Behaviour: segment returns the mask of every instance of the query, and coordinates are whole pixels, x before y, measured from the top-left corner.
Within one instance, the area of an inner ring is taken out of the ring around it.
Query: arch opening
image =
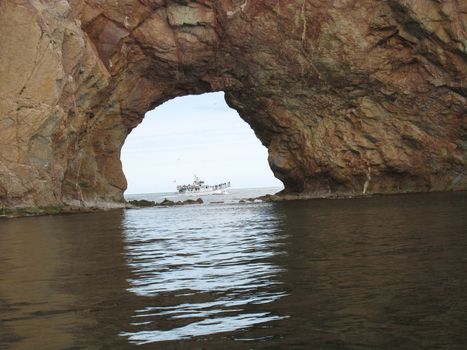
[[[121,159],[127,182],[126,195],[148,193],[175,192],[177,184],[191,183],[196,175],[210,185],[230,181],[233,188],[246,188],[273,187],[279,190],[283,187],[282,183],[274,176],[268,163],[268,150],[261,143],[249,125],[239,116],[237,112],[226,104],[223,91],[198,95],[190,95],[176,98],[165,103],[146,113],[142,123],[129,134],[122,148]]]

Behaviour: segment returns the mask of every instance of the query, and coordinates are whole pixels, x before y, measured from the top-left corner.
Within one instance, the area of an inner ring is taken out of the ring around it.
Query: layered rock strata
[[[142,120],[145,112],[176,96],[225,90],[227,103],[238,111],[269,151],[269,162],[274,174],[285,184],[285,192],[313,196],[452,190],[467,189],[465,173],[467,130],[466,118],[467,62],[467,2],[455,0],[437,1],[423,0],[299,0],[295,1],[275,0],[98,0],[2,0],[0,4],[0,204],[5,207],[68,204],[83,206],[122,203],[126,181],[121,169],[120,150],[127,136]]]

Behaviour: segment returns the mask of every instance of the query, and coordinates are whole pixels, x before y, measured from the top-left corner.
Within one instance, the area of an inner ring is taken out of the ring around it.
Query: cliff
[[[0,203],[5,207],[68,204],[82,206],[114,204],[122,201],[126,184],[119,157],[126,136],[141,122],[145,112],[176,96],[225,90],[227,103],[246,120],[269,151],[269,163],[276,177],[283,181],[286,193],[318,196],[427,191],[462,190],[467,188],[465,173],[467,129],[466,116],[467,44],[467,2],[455,0],[437,1],[421,0],[299,0],[295,1],[275,0],[99,0],[5,0],[0,2]]]

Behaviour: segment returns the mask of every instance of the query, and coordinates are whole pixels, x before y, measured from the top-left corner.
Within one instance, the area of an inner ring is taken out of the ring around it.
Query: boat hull
[[[217,195],[228,194],[227,189],[220,189],[216,190],[204,190],[192,191],[178,192],[178,195],[187,196],[209,195]]]

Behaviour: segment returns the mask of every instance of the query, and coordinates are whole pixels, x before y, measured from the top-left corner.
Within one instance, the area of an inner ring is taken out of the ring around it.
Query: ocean
[[[229,195],[209,196],[202,205],[116,210],[95,213],[6,219],[0,220],[0,349],[340,349],[465,349],[467,342],[467,196],[464,192],[382,196],[354,199],[294,201],[273,203],[253,202],[242,203],[241,199],[274,192],[275,189],[232,190]],[[165,193],[127,196],[131,199],[161,200],[174,194]]]
[[[125,195],[125,200],[139,200],[144,199],[157,202],[161,202],[165,199],[173,201],[183,201],[189,199],[194,199],[201,198],[205,204],[231,204],[238,203],[242,200],[249,200],[269,194],[274,194],[284,189],[280,187],[263,187],[261,188],[229,188],[226,194],[206,195],[181,195],[176,192],[149,193],[139,194],[131,194]]]

